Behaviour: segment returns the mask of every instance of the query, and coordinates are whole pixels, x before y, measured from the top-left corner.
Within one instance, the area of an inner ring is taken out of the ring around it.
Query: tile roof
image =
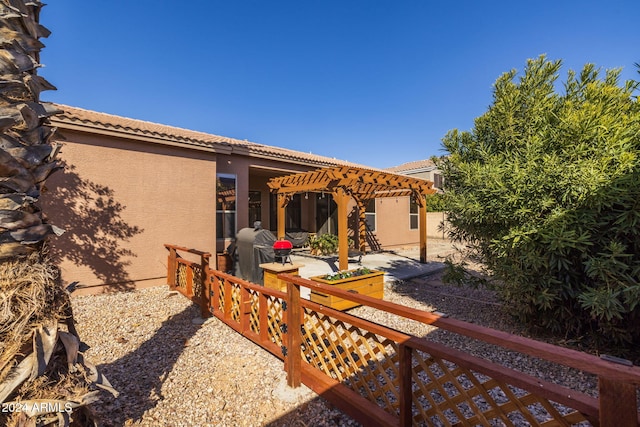
[[[63,112],[50,118],[51,124],[63,129],[69,128],[91,132],[101,131],[118,134],[124,134],[128,137],[135,139],[153,140],[154,142],[203,149],[225,154],[235,153],[244,155],[262,157],[318,166],[363,166],[357,164],[333,158],[277,147],[201,132],[145,121],[58,104],[53,105]]]
[[[402,164],[398,166],[391,167],[386,169],[388,171],[399,173],[424,169],[436,169],[436,165],[433,161],[429,159],[414,161]]]

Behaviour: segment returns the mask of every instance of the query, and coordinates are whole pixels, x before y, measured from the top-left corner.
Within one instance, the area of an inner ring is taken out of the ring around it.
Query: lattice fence
[[[532,426],[549,425],[563,426],[574,425],[591,425],[583,414],[521,388],[444,359],[422,351],[414,351],[412,359],[412,403],[413,425],[453,426],[457,425],[468,426],[519,426],[528,425]]]
[[[592,356],[469,324],[372,298],[356,295],[298,277],[283,275],[289,283],[289,294],[263,287],[208,268],[208,254],[194,251],[203,258],[200,264],[185,261],[176,257],[176,251],[185,249],[168,245],[169,253],[168,284],[201,305],[204,315],[214,315],[242,334],[284,360],[289,385],[299,384],[302,375],[307,385],[365,424],[457,426],[568,426],[573,425],[638,426],[637,388],[640,383],[640,370],[636,367],[619,366]],[[591,397],[422,338],[414,337],[318,304],[300,299],[300,285],[354,301],[402,316],[466,334],[478,339],[598,375],[601,398]]]
[[[283,345],[284,323],[283,316],[284,294],[275,290],[266,290],[262,287],[242,280],[230,275],[219,272],[212,272],[210,276],[210,301],[209,310],[214,316],[218,317],[237,330],[260,344],[271,344],[268,349],[278,355],[278,357],[283,357],[281,350]]]
[[[345,320],[352,316],[325,309],[323,314],[312,308],[313,304],[304,303],[304,322],[301,326],[302,340],[301,353],[304,362],[340,383],[393,416],[400,417],[401,385],[400,346],[405,346],[410,355],[410,399],[411,420],[413,425],[454,426],[548,426],[597,425],[596,400],[576,392],[503,367],[423,339],[397,333],[391,338],[368,330],[364,321],[352,317],[357,326]],[[582,403],[583,413],[569,406],[576,403],[576,399]]]
[[[187,272],[190,267],[185,264],[180,262],[177,264],[176,279],[176,285],[178,289],[182,291],[182,293],[186,293],[187,283]]]
[[[203,290],[203,271],[201,266],[196,264],[192,264],[191,266],[193,282],[192,289],[192,295],[199,300],[202,296]]]
[[[398,413],[399,390],[398,373],[397,343],[384,337],[377,335],[345,322],[317,312],[305,307],[304,314],[304,324],[302,328],[302,357],[310,364],[332,378],[344,384],[354,391],[391,413]]]

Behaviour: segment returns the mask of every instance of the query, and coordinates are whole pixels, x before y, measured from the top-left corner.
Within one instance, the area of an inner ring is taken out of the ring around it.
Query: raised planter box
[[[309,279],[317,282],[333,286],[343,290],[351,291],[359,294],[381,299],[384,297],[384,272],[380,271],[372,270],[371,273],[335,280],[327,280],[323,278],[325,276],[318,276],[310,277]],[[311,301],[339,310],[344,310],[358,306],[360,304],[331,295],[325,294],[312,289],[311,294]]]

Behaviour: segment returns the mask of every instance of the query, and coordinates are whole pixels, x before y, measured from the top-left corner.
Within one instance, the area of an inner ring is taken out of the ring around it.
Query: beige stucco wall
[[[253,225],[248,223],[248,195],[250,190],[261,190],[263,224],[267,229],[269,222],[269,190],[266,184],[269,178],[312,169],[312,166],[237,154],[226,155],[122,137],[66,129],[61,132],[64,138],[60,157],[66,164],[65,170],[55,173],[47,182],[48,191],[42,198],[43,209],[50,221],[66,230],[63,236],[51,239],[51,253],[62,269],[63,280],[68,283],[77,281],[84,289],[81,293],[128,289],[166,283],[167,252],[163,245],[169,243],[214,253],[223,250],[230,242],[215,239],[216,217],[215,186],[217,173],[232,174],[237,176],[236,229]],[[410,230],[408,197],[390,197],[376,200],[377,229],[373,235],[383,248],[417,245],[419,241],[418,230]],[[314,197],[302,201],[302,228],[316,232],[316,217]],[[427,236],[431,238],[443,238],[443,233],[436,228],[443,219],[442,213],[429,213]],[[349,205],[351,237],[358,228],[354,201]]]
[[[410,246],[419,244],[419,230],[415,229],[410,229],[409,205],[410,201],[409,197],[392,197],[388,198],[380,198],[376,200],[376,230],[375,235],[382,247],[387,248],[402,246]],[[427,212],[427,238],[435,238],[442,239],[446,237],[442,230],[439,229],[441,223],[446,223],[446,214],[439,212]]]
[[[53,256],[60,260],[64,282],[78,281],[82,286],[91,287],[107,284],[116,289],[126,289],[131,287],[166,283],[167,252],[162,244],[169,243],[215,252],[215,185],[216,169],[215,154],[199,151],[78,132],[66,131],[60,158],[66,163],[66,169],[53,174],[47,182],[48,192],[43,197],[43,207],[51,222],[67,230],[63,236],[51,239]],[[93,291],[103,291],[105,287],[96,287]]]

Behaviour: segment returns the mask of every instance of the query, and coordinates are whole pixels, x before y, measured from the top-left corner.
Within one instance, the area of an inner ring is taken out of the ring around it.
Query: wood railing
[[[517,336],[362,295],[355,294],[295,276],[282,274],[278,277],[288,282],[286,293],[260,286],[208,268],[208,254],[166,244],[169,251],[168,284],[200,305],[203,315],[214,315],[245,336],[283,360],[289,386],[296,387],[303,383],[365,425],[442,425],[481,426],[502,425],[512,426],[527,425],[563,426],[567,425],[640,426],[636,391],[640,386],[640,368],[612,362],[595,356]],[[428,324],[524,354],[574,368],[598,376],[599,397],[595,398],[422,338],[409,335],[300,298],[300,287],[305,287]],[[181,250],[201,257],[201,263],[189,262],[179,256]]]
[[[211,254],[209,253],[174,245],[164,244],[165,248],[169,251],[167,266],[168,266],[167,283],[170,289],[178,291],[198,305],[200,306],[202,317],[210,317],[207,307],[208,303],[208,295],[204,290],[210,269],[209,264]],[[192,254],[200,258],[199,262],[190,261],[182,257],[179,252]]]

